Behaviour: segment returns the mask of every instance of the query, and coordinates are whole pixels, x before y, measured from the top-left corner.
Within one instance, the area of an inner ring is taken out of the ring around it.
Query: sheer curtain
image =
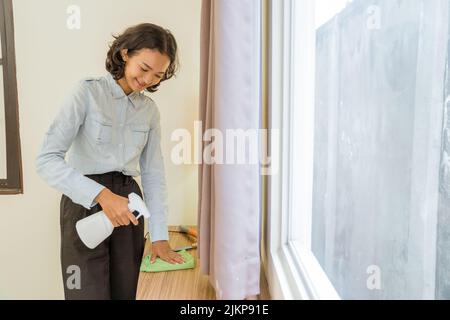
[[[258,165],[249,163],[243,164],[207,164],[204,160],[199,169],[199,253],[201,272],[208,275],[219,299],[242,299],[259,294],[260,266],[260,202],[259,185],[260,181]],[[259,58],[260,38],[259,34],[260,8],[259,0],[204,0],[202,4],[201,45],[200,114],[202,122],[203,133],[212,128],[217,129],[223,136],[223,146],[227,146],[226,137],[226,130],[255,130],[259,129],[260,111],[259,95],[260,79]],[[202,150],[206,152],[213,141],[218,142],[218,137],[214,137],[211,141],[204,141]]]

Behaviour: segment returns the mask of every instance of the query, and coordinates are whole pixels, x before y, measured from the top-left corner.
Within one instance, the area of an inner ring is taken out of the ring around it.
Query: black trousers
[[[80,205],[74,203],[67,196],[63,195],[60,204],[61,250],[61,262],[65,299],[94,299],[98,300],[111,299],[135,300],[140,266],[145,245],[144,232],[144,219],[140,217],[138,226],[132,224],[114,228],[112,235],[94,249],[90,249],[83,244],[76,231],[75,226],[77,221],[102,210],[100,204],[89,210]],[[116,194],[127,197],[129,193],[134,192],[142,197],[142,193],[134,178],[116,172],[97,175],[87,175],[87,177],[93,179],[106,187]]]

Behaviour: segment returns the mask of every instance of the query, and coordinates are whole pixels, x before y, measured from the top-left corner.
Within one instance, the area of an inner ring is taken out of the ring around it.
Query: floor
[[[196,261],[196,266],[194,269],[154,273],[140,273],[137,294],[137,300],[215,300],[216,297],[214,289],[210,284],[206,275],[201,275],[199,268],[199,261]],[[186,235],[176,232],[169,232],[170,239],[169,242],[172,248],[190,245],[191,241]],[[266,280],[262,271],[261,274],[261,294],[253,299],[268,300],[270,299]],[[151,248],[151,242],[147,241],[145,252],[146,256]],[[187,251],[195,257],[197,257],[197,249]]]

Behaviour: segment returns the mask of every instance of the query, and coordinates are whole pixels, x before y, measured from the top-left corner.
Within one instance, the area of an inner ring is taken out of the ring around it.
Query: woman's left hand
[[[151,264],[155,262],[157,257],[159,257],[163,260],[172,264],[181,263],[185,262],[184,261],[183,257],[178,253],[174,252],[170,247],[169,243],[165,240],[160,240],[162,241],[156,241],[152,243],[152,255],[150,260]]]

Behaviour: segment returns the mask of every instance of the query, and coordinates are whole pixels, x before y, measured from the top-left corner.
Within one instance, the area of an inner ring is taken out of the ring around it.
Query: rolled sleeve
[[[167,189],[165,177],[164,164],[161,148],[161,132],[159,112],[155,106],[155,115],[153,119],[147,143],[140,157],[141,178],[144,196],[144,200],[150,212],[149,229],[152,241],[169,240],[167,225]]]
[[[79,204],[88,209],[96,204],[95,199],[104,186],[86,177],[66,163],[65,156],[73,141],[78,133],[80,126],[83,124],[86,113],[86,101],[85,103],[86,86],[84,81],[80,81],[63,102],[57,116],[46,133],[40,150],[35,160],[35,165],[36,171],[48,184],[67,196],[75,203]]]

